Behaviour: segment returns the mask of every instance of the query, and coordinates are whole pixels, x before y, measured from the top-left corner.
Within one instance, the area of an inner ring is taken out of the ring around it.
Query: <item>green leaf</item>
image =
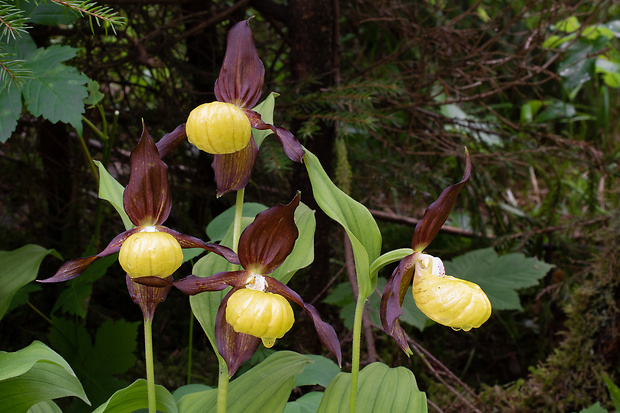
[[[37,277],[38,270],[43,258],[49,254],[62,258],[53,250],[49,250],[34,244],[30,244],[12,251],[0,251],[0,319],[4,316],[8,309],[12,299],[16,292],[22,287],[32,281]]]
[[[610,378],[606,373],[602,373],[602,377],[607,387],[610,394],[610,398],[616,410],[620,412],[620,389]]]
[[[84,101],[84,105],[93,106],[100,102],[104,98],[104,94],[100,92],[100,88],[99,83],[93,80],[89,80],[87,84],[88,96]]]
[[[198,392],[203,392],[214,389],[212,388],[214,387],[206,385],[197,383],[192,383],[194,384],[190,384],[182,386],[173,391],[173,396],[176,402],[178,403],[180,399],[186,395]]]
[[[126,230],[132,229],[133,224],[124,210],[123,203],[123,196],[124,188],[117,180],[112,177],[100,161],[94,161],[98,167],[100,176],[99,187],[99,198],[106,200],[110,202],[122,219]]]
[[[147,384],[145,379],[139,379],[127,387],[116,392],[103,404],[96,409],[93,413],[123,413],[134,412],[135,410],[148,408]],[[173,397],[167,389],[160,385],[156,385],[156,407],[158,412],[165,413],[177,413],[178,409]]]
[[[306,355],[314,361],[307,365],[301,373],[295,377],[294,386],[295,387],[307,385],[320,385],[326,388],[334,377],[342,371],[335,362],[325,357],[318,355]]]
[[[304,268],[311,264],[314,259],[314,237],[316,225],[315,214],[307,205],[300,203],[295,212],[295,223],[299,231],[299,236],[295,243],[293,251],[278,268],[269,275],[286,284],[299,269]]]
[[[567,18],[563,20],[562,20],[555,25],[556,29],[564,32],[571,33],[576,31],[580,26],[578,19],[574,16],[571,16]]]
[[[456,258],[452,261],[445,262],[446,274],[467,280],[478,284],[488,296],[494,310],[503,310],[507,309],[522,310],[517,291],[519,289],[536,285],[553,266],[533,258],[529,258],[519,253],[514,253],[498,256],[492,247],[473,251]]]
[[[0,352],[0,405],[4,411],[14,413],[26,413],[31,407],[40,402],[61,397],[72,396],[78,397],[88,403],[88,399],[79,381],[66,361],[43,343],[36,341],[26,348],[12,353]]]
[[[321,402],[324,392],[310,392],[300,397],[296,400],[292,402],[288,402],[285,407],[283,413],[316,413]]]
[[[24,99],[29,110],[34,116],[41,116],[53,123],[60,121],[72,125],[81,136],[82,129],[81,115],[85,112],[83,100],[89,95],[85,84],[90,80],[75,68],[60,63],[75,56],[77,49],[66,46],[53,45],[47,48],[39,48],[28,58],[28,66],[32,71],[34,78],[25,82],[23,90]]]
[[[5,143],[11,136],[15,129],[22,110],[21,90],[17,87],[12,87],[7,90],[5,86],[4,88],[0,88],[0,143]]]
[[[126,372],[135,364],[136,358],[134,354],[137,347],[137,332],[140,322],[128,322],[124,320],[109,320],[104,322],[97,331],[94,343],[90,335],[83,326],[71,321],[54,317],[53,322],[53,327],[49,335],[50,342],[71,364],[80,378],[91,399],[96,405],[102,403],[112,395],[116,390],[126,384],[114,377]]]
[[[353,250],[360,296],[368,297],[375,288],[376,278],[370,274],[370,263],[380,256],[382,238],[376,222],[366,207],[353,199],[341,190],[331,181],[321,165],[317,157],[307,150],[304,156],[304,163],[308,171],[315,199],[320,208],[330,217],[339,223],[345,230],[351,242]]]
[[[273,354],[261,363],[231,382],[228,389],[227,413],[277,413],[283,411],[294,385],[294,377],[302,372],[306,364],[312,362],[311,358],[289,351],[280,351]],[[184,413],[207,413],[216,411],[217,389],[189,394],[180,399],[178,405],[180,411]]]
[[[214,242],[222,240],[230,228],[234,220],[236,206],[232,206],[213,219],[208,225],[206,229],[206,233],[210,240],[210,242]],[[243,206],[242,217],[254,218],[258,213],[267,209],[267,206],[257,203],[244,203]]]
[[[404,367],[390,368],[382,363],[372,363],[360,371],[355,408],[356,413],[420,413],[427,412],[426,397],[425,393],[419,390],[413,373]],[[330,384],[325,391],[325,394],[317,413],[345,412],[349,411],[351,379],[351,373],[340,373]]]
[[[587,408],[582,409],[579,413],[609,413],[607,409],[600,405],[600,402],[596,402],[595,404]]]
[[[50,26],[65,25],[71,24],[77,20],[80,16],[75,11],[69,8],[65,8],[55,3],[50,3],[36,2],[21,0],[17,0],[16,5],[24,11],[26,16],[35,24],[46,25]]]
[[[268,124],[273,124],[273,114],[275,107],[275,97],[279,96],[279,93],[271,92],[267,97],[267,98],[253,108],[253,110],[260,114],[263,121]],[[254,138],[259,148],[260,147],[264,139],[269,135],[273,133],[271,130],[258,130],[254,129],[252,132]]]
[[[62,410],[54,402],[50,400],[46,400],[38,403],[33,406],[29,409],[27,413],[62,413]]]

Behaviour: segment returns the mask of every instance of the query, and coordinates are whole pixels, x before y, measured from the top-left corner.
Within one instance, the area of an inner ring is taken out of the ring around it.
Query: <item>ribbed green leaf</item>
[[[143,379],[139,379],[127,387],[118,391],[111,396],[110,399],[96,409],[93,413],[124,413],[133,412],[140,409],[148,409],[147,382]],[[171,393],[162,386],[156,384],[156,389],[157,411],[163,413],[178,413],[177,406]]]
[[[29,409],[27,413],[62,413],[62,410],[54,402],[50,400],[46,400],[38,403],[33,406]]]
[[[320,208],[330,217],[339,223],[345,230],[352,244],[360,295],[367,298],[375,288],[376,277],[370,274],[370,264],[379,257],[382,239],[376,222],[366,207],[347,195],[332,182],[324,170],[317,157],[306,149],[304,160],[310,179],[315,199]]]
[[[43,343],[36,341],[29,346],[21,350],[12,353],[0,352],[0,405],[4,411],[14,413],[26,413],[31,407],[40,402],[57,398],[69,396],[78,397],[88,403],[88,399],[79,381],[66,361]]]
[[[271,355],[261,363],[248,371],[230,383],[228,390],[227,413],[277,413],[283,411],[294,385],[294,379],[297,374],[301,373],[307,363],[313,362],[311,358],[289,351],[280,351]],[[185,396],[178,402],[179,410],[183,413],[207,413],[216,411],[217,389],[202,392],[192,393]]]
[[[313,363],[307,365],[302,373],[296,376],[294,385],[296,386],[313,385],[320,385],[324,387],[327,387],[333,378],[340,373],[340,369],[335,362],[325,357],[318,355],[306,355],[313,360]]]
[[[316,413],[318,408],[320,404],[324,393],[322,392],[311,392],[303,395],[303,396],[292,402],[287,403],[283,413]]]
[[[16,86],[11,87],[7,90],[6,85],[0,85],[0,143],[5,143],[11,136],[16,126],[22,110],[21,89]]]
[[[124,188],[117,180],[112,177],[100,161],[94,161],[99,170],[99,198],[106,200],[110,202],[122,219],[126,230],[131,229],[133,224],[124,210],[123,203],[123,198]]]
[[[34,280],[37,276],[39,267],[43,258],[49,254],[62,258],[53,250],[49,250],[33,244],[29,244],[13,251],[0,251],[0,319],[4,316],[9,307],[12,298],[19,289],[23,286]]]
[[[372,363],[360,371],[358,385],[355,413],[427,413],[426,396],[424,392],[419,391],[415,378],[412,372],[404,367],[391,368],[381,363]],[[340,373],[328,386],[317,413],[349,412],[349,397],[351,382],[351,373]]]
[[[268,124],[273,124],[273,114],[275,107],[275,98],[280,94],[272,92],[267,97],[267,98],[253,108],[253,110],[260,114],[263,121]],[[258,130],[254,129],[252,132],[254,138],[258,146],[260,147],[264,139],[269,135],[273,133],[270,129],[262,130]]]

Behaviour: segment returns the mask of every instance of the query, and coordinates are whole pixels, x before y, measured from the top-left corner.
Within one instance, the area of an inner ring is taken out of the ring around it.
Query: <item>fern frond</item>
[[[27,79],[31,78],[32,72],[24,66],[24,60],[15,59],[14,54],[2,53],[0,51],[0,90],[4,90],[5,86],[8,91],[11,86],[20,87],[25,81]]]
[[[92,20],[94,19],[100,27],[103,23],[103,28],[111,27],[116,34],[115,26],[124,26],[126,19],[123,17],[118,15],[118,13],[111,8],[99,5],[97,3],[88,1],[64,0],[49,0],[52,2],[75,11],[82,16],[88,16],[90,20],[92,30]]]
[[[24,11],[16,7],[3,1],[0,1],[0,41],[7,41],[20,35],[20,33],[25,33],[29,27],[25,24],[28,18],[24,16]]]

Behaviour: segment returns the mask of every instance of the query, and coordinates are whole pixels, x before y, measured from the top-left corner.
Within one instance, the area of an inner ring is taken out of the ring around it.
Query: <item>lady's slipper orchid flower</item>
[[[232,287],[221,303],[216,317],[215,334],[218,351],[227,362],[229,374],[231,377],[243,362],[251,357],[261,340],[269,348],[293,326],[294,318],[289,301],[299,304],[312,319],[320,340],[341,364],[341,349],[336,332],[330,325],[322,321],[315,307],[303,301],[299,295],[280,281],[268,275],[278,268],[292,251],[299,233],[294,220],[294,213],[300,201],[299,193],[289,205],[278,205],[258,214],[254,222],[242,232],[239,242],[239,259],[243,270],[223,272],[204,278],[191,275],[172,284],[187,294],[193,295],[206,291],[221,291],[228,287]]]
[[[128,275],[127,284],[133,296],[143,294],[132,290],[132,280],[140,278],[169,278],[182,264],[182,248],[200,248],[217,253],[233,263],[238,263],[238,257],[233,251],[226,247],[205,242],[197,238],[174,231],[162,225],[168,217],[171,209],[171,200],[167,172],[168,166],[161,160],[159,151],[143,124],[143,131],[139,143],[132,151],[130,159],[131,165],[131,173],[129,182],[123,194],[123,206],[134,227],[116,236],[105,249],[96,255],[72,260],[61,266],[54,276],[38,282],[49,283],[66,281],[77,277],[92,263],[98,259],[119,252],[119,262]],[[164,300],[165,296],[158,299]]]
[[[402,349],[409,355],[411,351],[407,342],[407,336],[397,320],[403,312],[401,308],[407,290],[413,279],[413,297],[419,309],[432,320],[457,330],[462,329],[466,331],[481,326],[491,315],[491,304],[485,293],[474,283],[446,275],[443,263],[439,258],[422,253],[435,237],[450,214],[460,190],[470,178],[472,164],[466,151],[466,165],[464,175],[461,181],[445,189],[434,203],[430,205],[415,229],[412,241],[413,254],[402,259],[385,286],[381,301],[380,313],[384,330],[394,338]]]
[[[251,128],[273,131],[280,141],[287,156],[295,162],[301,162],[304,152],[303,148],[290,131],[263,122],[259,113],[250,109],[256,105],[261,95],[264,81],[264,66],[258,55],[248,20],[237,23],[229,32],[225,56],[219,77],[215,84],[215,94],[217,101],[201,105],[192,110],[186,122],[185,131],[189,141],[203,151],[214,154],[213,166],[217,188],[217,195],[220,196],[229,191],[242,189],[247,185],[258,153],[258,146],[251,133]]]

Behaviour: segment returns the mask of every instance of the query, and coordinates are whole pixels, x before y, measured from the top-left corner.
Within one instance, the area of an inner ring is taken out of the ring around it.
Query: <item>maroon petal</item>
[[[219,76],[215,84],[215,95],[218,101],[230,103],[243,108],[250,108],[255,106],[261,96],[264,80],[264,66],[257,53],[252,32],[250,28],[249,19],[236,24],[228,33],[226,52]]]
[[[200,277],[193,275],[188,276],[173,283],[173,285],[187,295],[195,295],[202,292],[209,291],[220,291],[230,286],[238,289],[244,287],[249,274],[247,271],[228,271],[214,274],[208,277]]]
[[[155,310],[159,303],[165,301],[172,285],[167,285],[163,287],[156,287],[144,285],[135,282],[136,279],[133,279],[126,274],[126,284],[131,298],[133,302],[140,306],[145,320],[152,321],[153,319]],[[171,276],[161,280],[169,281],[173,278]],[[144,277],[147,278],[158,278],[156,277]]]
[[[337,359],[339,367],[341,366],[342,358],[340,344],[338,337],[333,327],[327,323],[322,321],[318,312],[315,307],[310,304],[304,302],[300,296],[293,290],[273,277],[266,276],[267,286],[266,291],[278,294],[284,297],[288,300],[296,303],[302,307],[311,318],[313,322],[319,338],[322,343]]]
[[[111,255],[119,251],[123,242],[132,234],[141,230],[141,228],[134,228],[118,235],[111,241],[105,249],[96,255],[77,259],[67,262],[61,266],[54,276],[43,280],[37,280],[38,282],[45,283],[51,283],[67,281],[78,276],[93,262],[100,258]]]
[[[237,152],[231,154],[215,155],[212,165],[215,175],[215,179],[217,187],[217,196],[219,197],[230,191],[243,189],[248,184],[258,153],[258,147],[253,137],[251,137],[250,142],[245,148]]]
[[[448,187],[440,194],[439,198],[428,207],[423,216],[415,228],[412,241],[412,248],[416,251],[422,251],[427,247],[437,234],[447,219],[455,203],[457,197],[461,189],[470,178],[471,170],[471,162],[468,151],[466,149],[466,164],[464,174],[461,181]]]
[[[229,248],[218,244],[206,243],[198,238],[183,234],[163,226],[158,226],[156,230],[168,233],[174,237],[178,241],[182,248],[201,248],[207,251],[213,252],[221,256],[231,263],[238,265],[240,264],[237,254]]]
[[[156,145],[161,158],[163,158],[169,153],[173,150],[183,141],[187,138],[185,124],[180,124],[182,125],[177,126],[173,131],[165,135],[158,141]]]
[[[160,225],[168,218],[171,207],[171,201],[167,173],[168,167],[161,159],[157,147],[143,124],[143,132],[139,143],[132,151],[130,159],[131,163],[131,174],[129,182],[124,192],[123,199],[124,208],[132,222],[136,225]]]
[[[386,332],[395,339],[401,348],[407,355],[411,355],[412,353],[407,342],[407,335],[401,327],[398,318],[403,314],[402,307],[403,300],[414,275],[416,253],[404,258],[399,264],[388,281],[384,289],[381,300],[380,309],[380,315],[383,327]]]
[[[270,273],[280,266],[292,251],[296,240],[299,234],[294,218],[295,211],[300,201],[300,193],[298,192],[294,199],[287,205],[277,205],[259,213],[252,224],[247,227],[240,236],[239,245],[239,258],[243,267],[247,270],[263,275]]]
[[[244,111],[250,120],[252,127],[259,130],[271,130],[279,139],[287,156],[293,161],[298,162],[302,162],[302,159],[305,152],[302,145],[300,143],[291,132],[286,129],[274,126],[263,122],[261,116],[257,112],[247,109]]]
[[[216,345],[219,353],[227,363],[229,377],[233,376],[243,362],[251,358],[258,346],[261,339],[248,334],[239,333],[235,332],[233,328],[226,320],[226,308],[228,300],[233,293],[239,289],[234,288],[225,296],[221,303],[216,317],[215,332]]]

